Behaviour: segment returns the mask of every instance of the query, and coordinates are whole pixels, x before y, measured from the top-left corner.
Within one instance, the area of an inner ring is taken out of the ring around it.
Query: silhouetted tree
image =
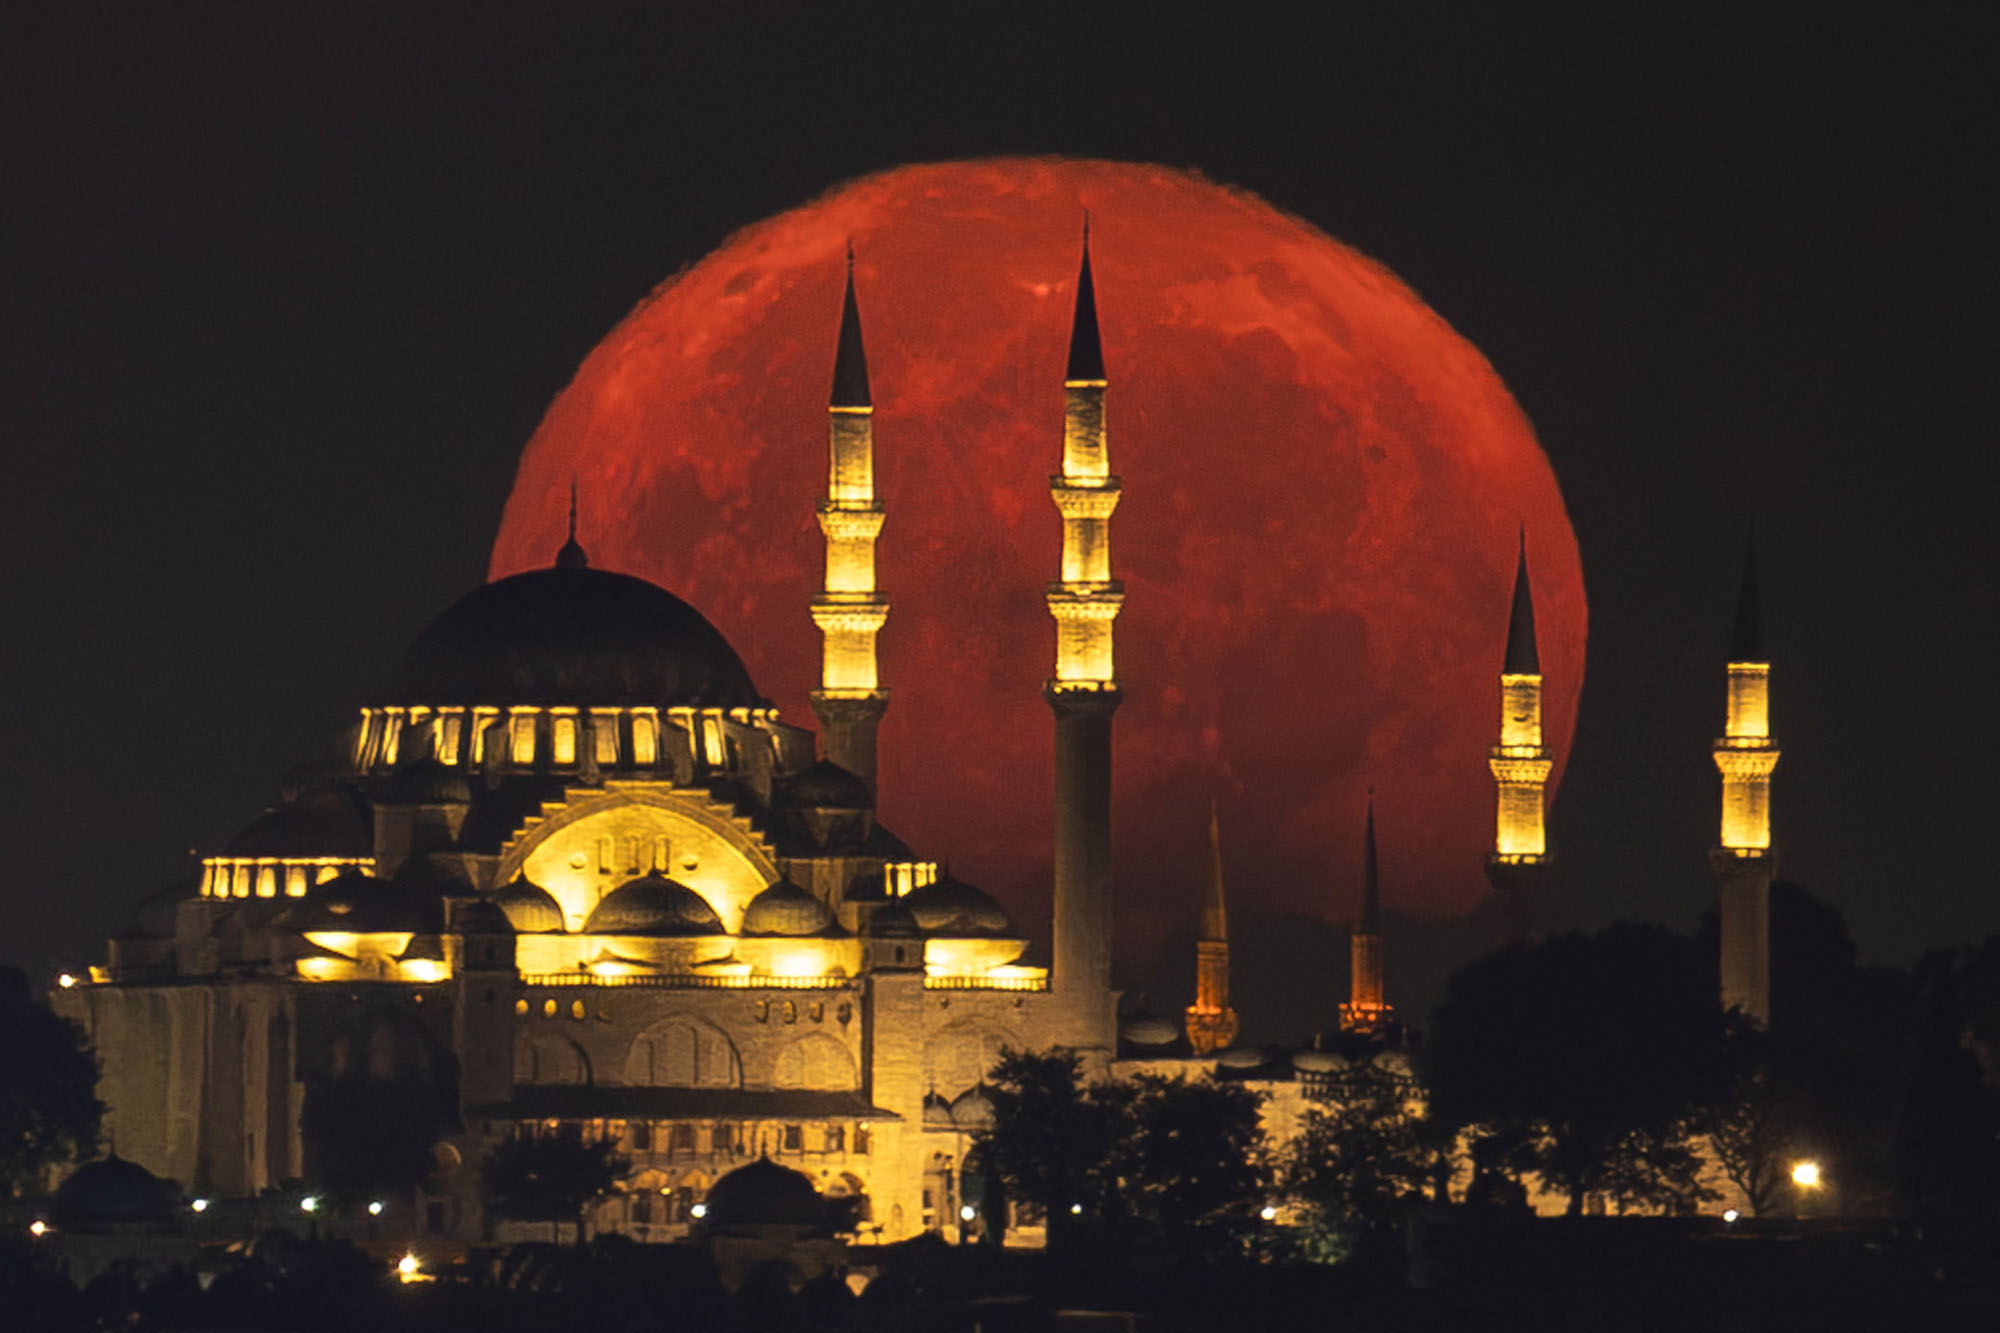
[[[1362,1077],[1343,1089],[1340,1100],[1306,1110],[1299,1133],[1286,1147],[1279,1163],[1279,1178],[1286,1197],[1307,1213],[1312,1252],[1325,1257],[1342,1251],[1355,1232],[1385,1231],[1396,1225],[1405,1202],[1421,1199],[1441,1155],[1413,1089],[1398,1081]]]
[[[1809,1136],[1809,1110],[1800,1099],[1785,1043],[1736,1012],[1725,1016],[1724,1068],[1726,1081],[1718,1098],[1700,1117],[1699,1125],[1719,1169],[1745,1196],[1751,1216],[1770,1216],[1785,1196],[1790,1165]]]
[[[1909,1215],[1969,1221],[2000,1218],[2000,1091],[1992,1068],[1992,1050],[1981,1041],[1978,1019],[2000,989],[2000,939],[1999,935],[1964,953],[1938,952],[1924,957],[1916,970],[1926,998],[1924,1025],[1897,1146],[1900,1205]]]
[[[1620,924],[1595,934],[1572,933],[1514,945],[1470,963],[1451,977],[1425,1050],[1435,1113],[1453,1125],[1475,1125],[1520,1136],[1523,1158],[1554,1188],[1567,1194],[1570,1214],[1580,1214],[1586,1193],[1607,1192],[1624,1202],[1678,1210],[1700,1201],[1695,1140],[1700,1114],[1715,1105],[1724,1087],[1722,1016],[1706,969],[1696,959],[1693,941],[1657,926]]]
[[[981,1137],[978,1150],[1011,1194],[1046,1209],[1051,1247],[1062,1247],[1080,1227],[1119,1241],[1211,1252],[1232,1247],[1253,1229],[1270,1187],[1257,1094],[1240,1086],[1151,1076],[1083,1085],[1078,1058],[1065,1052],[1041,1055],[1005,1051],[990,1076],[995,1122]]]
[[[578,1244],[583,1243],[583,1213],[592,1203],[608,1194],[629,1169],[629,1161],[618,1154],[616,1144],[608,1140],[586,1142],[573,1132],[518,1137],[498,1146],[482,1163],[481,1180],[487,1207],[499,1216],[526,1221],[573,1222]]]
[[[82,1029],[34,999],[25,974],[14,968],[0,969],[0,1184],[10,1196],[32,1186],[45,1167],[95,1154],[105,1107],[94,1094],[100,1070]]]

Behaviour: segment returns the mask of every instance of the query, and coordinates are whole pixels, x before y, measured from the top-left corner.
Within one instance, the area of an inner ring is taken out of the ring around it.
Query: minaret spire
[[[876,733],[889,695],[879,682],[876,639],[888,616],[889,604],[876,587],[875,544],[886,518],[874,485],[871,395],[856,291],[853,250],[850,244],[829,405],[830,465],[827,493],[816,512],[826,545],[824,584],[810,611],[824,641],[821,686],[810,695],[827,759],[874,784],[876,774]]]
[[[1065,1044],[1093,1059],[1108,1059],[1115,1042],[1115,996],[1110,989],[1112,900],[1110,819],[1112,718],[1122,698],[1114,667],[1113,625],[1123,599],[1122,585],[1112,578],[1109,523],[1120,497],[1120,483],[1109,467],[1105,414],[1105,376],[1086,226],[1064,385],[1065,403],[1062,472],[1052,479],[1051,495],[1064,523],[1060,578],[1048,586],[1047,603],[1056,624],[1055,672],[1043,690],[1055,716],[1054,985],[1065,1015]]]
[[[1532,902],[1548,861],[1545,821],[1545,784],[1554,764],[1542,732],[1542,676],[1538,650],[1532,590],[1523,526],[1519,534],[1516,576],[1510,611],[1507,641],[1500,676],[1501,713],[1498,741],[1489,753],[1489,768],[1497,784],[1494,849],[1487,862],[1488,878],[1500,902],[1504,936],[1515,938],[1526,934]]]
[[[1737,1008],[1762,1025],[1770,1021],[1768,897],[1775,869],[1770,806],[1770,780],[1780,756],[1769,721],[1769,659],[1763,644],[1753,530],[1746,542],[1732,641],[1727,665],[1727,696],[1724,735],[1715,742],[1712,753],[1723,783],[1719,840],[1710,853],[1711,870],[1718,882],[1721,936],[1721,1000],[1724,1008]]]
[[[1232,1044],[1238,1030],[1237,1018],[1229,1003],[1229,949],[1218,809],[1212,801],[1208,835],[1207,871],[1200,936],[1197,942],[1197,982],[1195,1003],[1186,1010],[1186,1030],[1195,1055],[1206,1055]]]
[[[1350,935],[1350,1001],[1341,1007],[1341,1027],[1346,1031],[1374,1034],[1394,1022],[1394,1008],[1386,1002],[1383,972],[1383,942],[1381,930],[1379,876],[1373,787],[1369,791],[1364,836],[1362,903],[1357,924]]]
[[[559,550],[555,563],[555,568],[568,570],[581,569],[587,567],[587,555],[577,540],[578,524],[578,487],[576,478],[573,473],[570,486],[567,541]]]

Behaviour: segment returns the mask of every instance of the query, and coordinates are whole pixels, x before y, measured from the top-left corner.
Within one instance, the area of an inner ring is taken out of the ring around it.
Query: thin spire
[[[1367,811],[1364,840],[1364,892],[1359,934],[1380,935],[1380,912],[1379,869],[1375,825],[1373,790],[1372,785],[1368,791]]]
[[[1733,662],[1755,663],[1767,662],[1763,640],[1756,560],[1754,517],[1746,541],[1742,572],[1729,660]]]
[[[1089,242],[1089,215],[1086,209],[1084,224],[1083,254],[1077,286],[1076,302],[1065,379],[1070,382],[1106,380],[1096,306]]]
[[[1525,546],[1525,528],[1523,524],[1520,532],[1517,574],[1513,595],[1503,673],[1540,675],[1540,670],[1532,595]]]
[[[573,570],[588,567],[587,555],[577,540],[578,518],[577,480],[573,473],[570,485],[570,491],[567,540],[559,550],[555,562],[556,569]]]
[[[1209,825],[1207,873],[1202,921],[1202,939],[1212,941],[1226,941],[1228,937],[1222,858],[1220,848],[1219,815],[1216,804],[1212,799]]]
[[[854,253],[850,242],[847,251],[847,272],[830,403],[833,408],[869,408],[872,402],[854,279]]]

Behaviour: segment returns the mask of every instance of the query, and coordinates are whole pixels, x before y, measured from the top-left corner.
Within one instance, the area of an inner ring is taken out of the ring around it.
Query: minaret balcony
[[[873,540],[878,537],[885,523],[886,513],[879,501],[859,505],[822,501],[817,508],[818,523],[824,536],[831,540]]]
[[[1122,493],[1117,476],[1111,476],[1100,482],[1077,478],[1052,478],[1051,497],[1063,519],[1108,520],[1118,505]]]

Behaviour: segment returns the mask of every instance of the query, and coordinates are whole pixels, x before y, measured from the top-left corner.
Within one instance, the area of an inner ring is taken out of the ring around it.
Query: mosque
[[[372,1085],[431,1106],[438,1139],[415,1225],[467,1241],[506,1233],[484,1210],[477,1164],[513,1136],[568,1132],[617,1141],[633,1172],[592,1223],[650,1241],[684,1237],[724,1177],[767,1159],[800,1174],[824,1199],[845,1201],[847,1227],[886,1240],[957,1228],[960,1167],[990,1109],[981,1082],[1001,1048],[1074,1050],[1091,1070],[1165,1068],[1255,1079],[1272,1086],[1279,1121],[1362,1065],[1407,1077],[1395,1011],[1385,996],[1371,808],[1364,911],[1351,937],[1352,993],[1327,1041],[1287,1057],[1235,1048],[1222,868],[1213,821],[1194,1001],[1181,1022],[1119,1016],[1113,987],[1110,799],[1113,719],[1121,699],[1112,643],[1122,597],[1109,541],[1121,483],[1109,464],[1105,372],[1086,237],[1069,345],[1060,467],[1050,490],[1064,527],[1058,577],[1046,590],[1057,650],[1044,692],[1055,726],[1052,948],[1047,967],[1030,961],[1028,936],[993,899],[903,844],[873,813],[877,729],[891,698],[877,675],[876,640],[891,610],[875,579],[875,545],[886,517],[874,487],[871,392],[850,263],[832,379],[823,589],[808,608],[824,642],[816,735],[779,719],[728,642],[696,609],[653,583],[592,567],[575,529],[547,566],[476,588],[416,636],[383,691],[359,711],[339,757],[305,763],[284,778],[279,802],[203,863],[199,884],[155,893],[87,978],[66,979],[56,1003],[86,1028],[101,1058],[108,1133],[120,1155],[207,1197],[250,1199],[315,1178],[315,1133],[369,1102],[335,1094]],[[1722,840],[1712,858],[1723,898],[1725,1000],[1764,1014],[1771,744],[1751,573],[1747,568],[1724,739],[1715,746],[1725,792]],[[1524,899],[1547,864],[1540,677],[1525,546],[1514,593],[1492,770],[1499,793],[1490,879],[1503,897]]]

